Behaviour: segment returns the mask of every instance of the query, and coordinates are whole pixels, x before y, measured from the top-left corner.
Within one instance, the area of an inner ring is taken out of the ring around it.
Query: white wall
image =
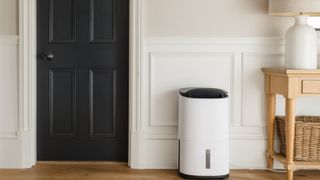
[[[18,6],[17,1],[19,0],[0,0],[0,35],[14,35],[18,34]]]
[[[272,17],[267,15],[268,7],[268,0],[144,0],[145,36],[158,36],[183,37],[187,36],[200,37],[259,37],[282,36],[287,28],[294,21],[290,18],[282,17]]]

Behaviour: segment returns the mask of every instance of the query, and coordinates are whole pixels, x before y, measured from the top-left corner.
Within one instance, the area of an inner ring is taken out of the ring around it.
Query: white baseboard
[[[0,138],[0,168],[16,168],[20,167],[19,145],[19,142],[17,138],[2,138],[4,137]]]
[[[19,168],[30,168],[34,165],[35,165],[37,161],[36,156],[37,158],[36,151],[36,145],[34,139],[36,139],[36,134],[30,131],[22,131],[18,133],[19,135],[19,148],[20,164]]]

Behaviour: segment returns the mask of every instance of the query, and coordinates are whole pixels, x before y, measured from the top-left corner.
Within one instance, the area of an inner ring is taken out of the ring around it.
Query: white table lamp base
[[[295,16],[295,25],[293,26],[287,31],[285,41],[285,67],[289,69],[317,69],[317,35],[315,29],[307,24],[307,20],[308,16]]]

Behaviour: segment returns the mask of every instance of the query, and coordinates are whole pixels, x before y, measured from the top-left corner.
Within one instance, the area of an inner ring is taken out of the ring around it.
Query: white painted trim
[[[231,74],[230,75],[230,91],[235,92],[234,88],[237,88],[235,82],[236,84],[235,80],[239,77],[241,77],[237,74],[234,74],[237,72],[236,63],[238,62],[235,58],[237,57],[236,53],[231,51],[229,52],[223,52],[201,51],[194,51],[196,52],[185,51],[182,49],[173,52],[163,51],[159,51],[155,52],[151,51],[148,52],[148,58],[143,62],[148,65],[146,65],[147,69],[145,70],[147,75],[148,76],[142,76],[146,79],[144,81],[148,86],[147,90],[148,88],[147,98],[144,103],[148,107],[144,109],[144,113],[146,113],[146,117],[148,118],[148,122],[146,124],[146,128],[159,127],[176,127],[178,126],[177,122],[167,122],[163,121],[162,123],[156,122],[155,123],[153,119],[151,116],[153,110],[151,105],[152,95],[152,89],[153,83],[152,79],[154,75],[153,74],[153,70],[157,68],[152,64],[154,64],[156,60],[156,56],[162,55],[183,56],[197,56],[208,55],[213,56],[218,55],[229,56],[230,64],[231,64],[230,69]],[[235,111],[238,112],[236,108],[237,107],[232,106],[231,108],[230,115],[232,118],[235,114],[236,115]],[[235,104],[233,103],[238,101],[237,97],[232,94],[231,93],[230,101],[231,99],[231,104]],[[236,122],[231,122],[231,125],[236,125]]]
[[[20,155],[20,168],[27,168],[33,166],[36,162],[36,99],[37,95],[36,90],[36,0],[19,0],[19,128],[18,137],[20,141],[20,145],[19,149]],[[130,71],[129,88],[129,149],[129,165],[133,168],[141,168],[142,164],[141,160],[143,152],[143,146],[142,142],[143,138],[141,134],[140,112],[141,100],[140,102],[141,92],[140,85],[141,81],[140,68],[140,62],[142,51],[142,4],[142,0],[130,0],[130,52],[129,67]]]
[[[0,35],[0,44],[16,45],[18,45],[18,36],[16,35]]]
[[[18,108],[19,116],[19,127],[18,132],[19,144],[20,164],[19,162],[21,168],[27,168],[33,166],[36,162],[36,0],[31,0],[27,1],[23,0],[19,0],[19,68],[19,104]]]
[[[230,127],[230,140],[266,140],[267,138],[266,131],[266,127]],[[177,132],[175,133],[145,133],[143,137],[144,137],[145,140],[176,140],[178,139],[178,135]]]
[[[143,142],[141,120],[141,60],[143,52],[142,43],[143,34],[142,13],[142,5],[143,0],[130,0],[130,28],[129,63],[129,156],[128,163],[131,168],[141,168],[143,165],[142,159],[143,155]]]
[[[220,45],[218,46],[225,45],[238,45],[236,46],[242,45],[240,46],[249,45],[264,45],[275,46],[284,45],[284,39],[280,37],[236,37],[232,38],[226,37],[209,37],[207,38],[191,37],[149,37],[144,42],[148,45],[159,45],[157,44],[166,45],[198,45],[196,46],[203,45]]]
[[[18,138],[17,133],[18,132],[0,132],[0,139],[17,139]]]

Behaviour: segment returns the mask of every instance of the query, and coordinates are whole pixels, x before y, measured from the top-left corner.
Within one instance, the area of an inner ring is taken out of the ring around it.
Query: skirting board
[[[20,167],[20,160],[19,151],[20,153],[19,146],[19,142],[17,138],[0,138],[0,168],[16,168]]]

